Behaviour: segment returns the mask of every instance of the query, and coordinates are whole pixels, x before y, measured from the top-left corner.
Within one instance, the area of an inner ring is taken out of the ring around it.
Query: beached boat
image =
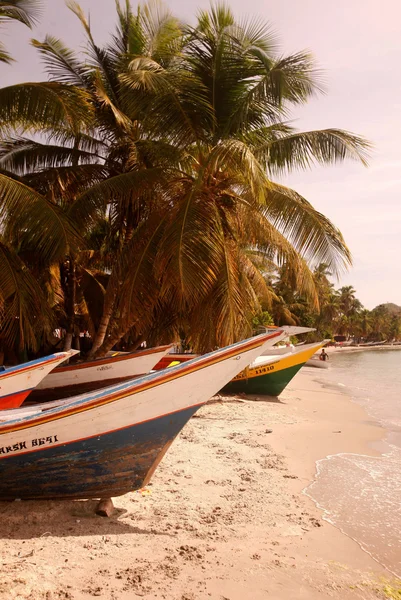
[[[0,410],[15,408],[19,407],[32,391],[50,371],[69,358],[78,353],[75,349],[71,351],[56,353],[48,356],[27,362],[16,366],[8,367],[0,367]]]
[[[311,358],[306,361],[305,366],[306,366],[323,369],[328,369],[329,365],[327,359],[326,361],[320,360],[319,356],[312,356]]]
[[[64,398],[91,391],[130,379],[134,377],[148,373],[161,358],[171,350],[171,344],[132,353],[116,352],[107,357],[56,368],[43,379],[31,395],[28,401],[50,400]]]
[[[233,393],[242,393],[275,396],[279,395],[309,358],[323,346],[327,341],[317,343],[307,344],[298,348],[294,348],[286,354],[279,356],[268,356],[266,352],[258,358],[246,369],[240,373],[229,383],[224,387],[223,391]]]
[[[281,332],[257,336],[210,353],[178,366],[76,397],[0,413],[0,499],[54,498],[58,497],[81,498],[104,498],[117,496],[142,487],[148,483],[160,461],[179,432],[198,408],[257,357]]]
[[[171,352],[162,357],[160,361],[154,366],[154,370],[159,370],[190,360],[199,355],[192,353],[179,353],[171,351]],[[279,329],[282,332],[275,343],[281,342],[286,338],[314,331],[316,329],[311,328],[292,326],[283,326]],[[283,355],[293,351],[295,347],[292,345],[289,344],[281,346],[270,346],[261,354],[270,356],[277,355]],[[278,331],[279,327],[263,327],[264,333],[270,333]]]
[[[284,355],[289,352],[293,352],[298,345],[295,346],[287,341],[287,344],[280,346],[275,346],[264,351],[263,356]],[[281,328],[286,335],[288,339],[293,336],[296,336],[315,331],[314,328],[301,327],[295,326],[283,326]],[[268,328],[267,331],[273,331],[273,328]],[[305,342],[301,342],[299,345],[305,345]]]

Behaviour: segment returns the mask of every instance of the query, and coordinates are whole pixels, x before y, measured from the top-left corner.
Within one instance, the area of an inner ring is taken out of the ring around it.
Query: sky
[[[286,0],[272,2],[261,0],[229,0],[228,4],[238,16],[257,16],[269,22],[280,40],[280,52],[286,54],[307,49],[313,53],[324,77],[325,93],[294,112],[293,125],[303,131],[334,127],[348,130],[368,138],[373,145],[368,169],[355,162],[341,163],[332,167],[316,167],[306,172],[293,172],[282,181],[295,189],[311,202],[316,209],[328,216],[341,231],[353,255],[353,267],[339,279],[336,285],[353,285],[360,300],[369,310],[380,303],[391,302],[401,305],[401,21],[401,3],[397,0]],[[44,78],[39,58],[28,42],[33,37],[42,40],[47,33],[59,37],[72,47],[79,48],[84,40],[79,25],[62,0],[43,0],[44,9],[39,24],[32,32],[17,23],[2,31],[2,38],[17,61],[13,66],[0,65],[2,86],[24,81],[40,80]],[[92,28],[98,42],[104,42],[115,27],[115,0],[81,0],[80,5],[90,14]],[[208,8],[209,0],[168,0],[167,5],[182,20],[193,21],[199,8]]]

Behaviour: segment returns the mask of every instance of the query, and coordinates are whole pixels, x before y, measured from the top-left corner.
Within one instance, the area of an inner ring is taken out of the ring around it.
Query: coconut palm
[[[0,4],[0,27],[3,26],[11,21],[17,21],[31,28],[36,23],[40,10],[40,3],[36,0],[14,0],[10,1],[2,1]],[[2,42],[0,43],[0,62],[9,64],[14,61]]]
[[[158,3],[143,6],[134,14],[128,2],[122,8],[117,2],[118,28],[111,42],[101,49],[95,42],[88,21],[77,3],[69,3],[86,31],[88,54],[82,58],[50,35],[42,42],[33,42],[44,58],[51,82],[0,89],[0,125],[5,122],[41,130],[49,137],[43,146],[28,137],[7,139],[2,151],[0,180],[8,178],[1,197],[10,224],[12,220],[13,194],[26,200],[30,195],[53,207],[54,214],[75,230],[74,253],[71,242],[46,256],[47,264],[64,263],[73,274],[81,255],[102,222],[107,224],[109,246],[108,263],[95,251],[96,267],[107,271],[92,354],[104,353],[126,333],[138,341],[155,329],[153,323],[166,314],[172,329],[184,328],[199,350],[229,343],[250,331],[252,315],[260,309],[260,300],[272,293],[258,267],[260,257],[279,268],[286,266],[298,291],[317,301],[312,266],[323,261],[334,274],[350,262],[350,254],[339,230],[296,192],[272,181],[276,173],[351,158],[365,162],[367,145],[360,137],[335,129],[299,133],[287,123],[290,111],[320,90],[311,56],[302,53],[286,57],[277,57],[274,38],[262,22],[237,23],[228,8],[218,5],[207,12],[201,12],[196,27],[184,27]],[[43,244],[49,232],[37,221],[34,231]],[[15,227],[10,226],[10,241],[16,237]],[[30,203],[25,202],[26,219],[30,213]],[[74,299],[75,275],[70,295]]]
[[[339,301],[340,307],[343,313],[347,316],[353,312],[354,304],[356,299],[355,296],[356,290],[351,286],[343,286],[339,291]]]

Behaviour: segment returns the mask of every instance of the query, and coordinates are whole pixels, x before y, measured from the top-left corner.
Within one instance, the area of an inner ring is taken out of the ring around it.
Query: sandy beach
[[[315,381],[314,369],[303,369],[276,402],[217,396],[192,418],[166,456],[148,488],[114,499],[116,513],[109,519],[96,516],[93,511],[95,501],[12,502],[0,504],[1,522],[0,528],[2,571],[0,582],[0,598],[6,600],[80,600],[96,597],[106,600],[129,600],[138,597],[178,600],[307,599],[333,598],[338,600],[388,598],[385,587],[393,581],[392,576],[353,541],[324,520],[322,513],[303,491],[315,476],[315,460],[340,452],[359,452],[375,454],[372,443],[383,438],[383,430],[370,421],[364,410],[346,397],[323,387]]]

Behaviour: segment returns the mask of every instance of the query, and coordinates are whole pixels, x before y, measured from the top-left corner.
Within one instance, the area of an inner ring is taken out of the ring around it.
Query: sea
[[[316,479],[305,491],[324,512],[324,518],[353,539],[378,562],[385,567],[395,576],[401,578],[401,349],[387,350],[383,349],[355,352],[338,352],[330,354],[330,368],[326,370],[314,369],[318,381],[324,385],[346,394],[366,409],[370,422],[375,421],[385,429],[384,441],[371,447],[381,454],[375,457],[365,455],[344,453],[330,456],[318,461]]]

